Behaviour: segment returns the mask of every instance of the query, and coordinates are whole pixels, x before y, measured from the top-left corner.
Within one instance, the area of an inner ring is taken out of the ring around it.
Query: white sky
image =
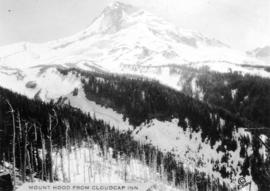
[[[270,0],[120,0],[120,1],[136,5],[152,12],[174,23],[179,27],[198,31],[206,35],[217,39],[238,49],[247,50],[252,49],[266,45],[270,45]],[[43,42],[71,35],[87,27],[91,22],[94,17],[98,16],[109,0],[0,0],[0,46],[3,45],[20,41]]]

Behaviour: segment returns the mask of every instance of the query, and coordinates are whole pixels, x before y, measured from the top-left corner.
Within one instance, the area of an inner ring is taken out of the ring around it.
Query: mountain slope
[[[105,121],[95,118],[95,115],[88,115],[84,114],[79,110],[67,105],[62,105],[61,102],[47,104],[37,100],[31,100],[0,87],[0,93],[1,99],[0,106],[0,167],[5,166],[6,162],[10,162],[14,159],[10,153],[12,146],[11,142],[12,138],[12,128],[10,128],[12,121],[8,104],[2,99],[8,99],[14,108],[16,117],[16,144],[16,156],[17,177],[20,181],[48,181],[49,177],[52,177],[51,181],[78,182],[103,182],[107,181],[116,182],[131,181],[142,182],[147,181],[154,182],[159,181],[162,187],[170,186],[187,191],[197,189],[204,190],[210,187],[213,189],[221,189],[227,191],[230,186],[223,184],[223,180],[219,180],[215,177],[198,171],[182,164],[178,162],[173,153],[160,150],[157,145],[149,144],[144,141],[138,141],[131,131],[127,129],[119,131],[117,126],[110,125]],[[179,130],[175,123],[173,129],[177,131]],[[53,126],[52,130],[50,135],[49,124]],[[189,140],[188,135],[183,135],[187,141]],[[199,177],[200,181],[196,181],[193,177]],[[77,157],[81,161],[73,160]],[[121,169],[114,169],[120,165]],[[146,129],[147,125],[140,127]],[[50,151],[50,143],[53,147]],[[138,173],[137,167],[141,168]],[[50,142],[50,136],[52,137],[52,142]],[[20,136],[21,132],[25,136]],[[8,165],[10,169],[13,165]],[[50,118],[53,114],[54,118]],[[79,157],[82,153],[83,157]]]
[[[99,118],[101,113],[112,113],[106,120],[110,121],[116,127],[134,127],[134,137],[142,141],[145,141],[159,147],[160,149],[174,153],[177,159],[190,168],[194,168],[203,172],[212,174],[213,173],[224,181],[229,181],[232,186],[240,175],[248,177],[251,172],[252,178],[257,172],[248,168],[256,168],[260,166],[256,158],[261,157],[265,154],[257,139],[253,137],[253,134],[245,130],[246,128],[253,127],[253,124],[221,108],[209,106],[187,97],[180,93],[165,87],[155,82],[144,80],[138,78],[122,77],[80,72],[81,75],[86,77],[82,80],[84,92],[80,89],[78,93],[67,97],[71,104],[86,111],[98,111],[96,117]],[[259,186],[267,185],[267,177],[262,176],[258,182]],[[102,109],[97,110],[97,106],[93,106],[92,102],[102,106]],[[218,164],[218,170],[213,167],[216,161]],[[70,71],[62,71],[66,76]],[[262,168],[258,168],[267,173],[267,169]],[[129,126],[124,125],[128,122]],[[259,183],[261,181],[265,183]]]
[[[263,66],[264,63],[241,52],[231,49],[226,45],[214,39],[208,38],[198,33],[187,30],[179,29],[171,24],[147,12],[131,6],[116,2],[105,9],[92,23],[87,29],[72,36],[62,39],[41,44],[36,44],[24,42],[0,48],[0,77],[11,84],[13,79],[16,75],[20,75],[20,79],[31,78],[39,74],[40,70],[45,70],[52,67],[57,67],[70,68],[74,67],[90,71],[104,71],[118,73],[125,73],[142,75],[160,80],[162,82],[175,88],[179,88],[175,81],[178,76],[170,75],[167,71],[167,67],[171,68],[175,65],[186,65],[198,68],[198,67],[207,66],[212,70],[222,72],[226,72],[230,70],[236,71],[269,77],[269,71],[265,71],[264,68],[257,68],[252,66]],[[242,67],[242,65],[248,66],[250,67]]]

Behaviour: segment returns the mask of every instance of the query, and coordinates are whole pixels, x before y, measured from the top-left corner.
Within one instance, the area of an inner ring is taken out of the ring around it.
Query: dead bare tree
[[[34,170],[38,165],[38,163],[37,159],[38,153],[34,151],[36,151],[36,149],[33,149],[32,153],[33,151],[33,161],[32,162],[34,166]],[[38,130],[37,127],[37,125],[34,121],[33,126],[34,124],[34,138],[35,136],[34,141],[37,148],[38,135],[37,130]]]
[[[26,165],[27,159],[27,146],[28,134],[27,129],[28,131],[28,123],[25,123],[24,129],[23,133],[24,133],[23,150],[23,166],[22,177],[22,181],[25,182],[26,178],[26,167],[27,163]]]
[[[15,112],[9,100],[7,99],[5,99],[5,100],[9,107],[12,118],[13,134],[12,146],[13,162],[13,190],[15,190],[16,184],[16,157],[15,159],[16,153],[16,133],[15,118],[15,114],[14,114]]]
[[[41,129],[42,128],[39,128],[40,132],[41,139],[42,149],[42,171],[41,178],[43,181],[46,174],[46,170],[45,159],[45,149],[46,151],[45,145],[45,141],[43,133]]]
[[[49,113],[49,120],[48,135],[49,145],[48,152],[49,164],[50,162],[49,167],[49,178],[50,182],[53,182],[53,167],[52,152],[52,117]]]
[[[128,178],[128,171],[127,167],[128,167],[129,160],[128,156],[124,155],[123,158],[124,162],[123,160],[124,164],[124,165],[123,169],[124,167],[123,171],[125,172],[123,172],[124,176],[124,181],[127,182]]]
[[[84,128],[87,140],[88,147],[89,157],[89,167],[90,171],[89,169],[90,173],[89,176],[91,176],[92,178],[93,174],[93,147],[92,149],[93,145],[93,140],[91,139],[89,134],[88,133],[86,126],[84,126]]]
[[[53,115],[49,114],[49,118],[48,135],[49,146],[48,151],[48,157],[50,165],[49,166],[50,170],[49,168],[49,178],[50,182],[53,182],[54,181],[53,166],[53,162],[52,151],[53,147],[52,142],[52,131],[56,126],[57,128],[58,123],[58,119],[56,111],[53,108]],[[52,127],[53,123],[53,118],[55,121],[55,123],[54,127]]]
[[[21,113],[17,112],[17,122],[19,130],[19,136],[17,136],[17,138],[19,146],[19,152],[20,164],[20,168],[22,169],[23,164],[22,157],[21,147],[22,145],[21,146],[22,138],[22,127],[20,114]],[[21,169],[21,174],[22,174],[22,170]]]
[[[71,179],[71,175],[70,162],[70,154],[71,150],[70,145],[70,140],[69,136],[70,126],[69,122],[66,120],[64,120],[65,128],[66,126],[65,133],[65,138],[66,144],[65,142],[67,155],[68,161],[68,180],[70,183]]]
[[[28,153],[28,163],[30,170],[30,177],[32,183],[33,181],[33,176],[34,172],[33,159],[34,161],[33,156],[33,147],[31,142],[30,145],[30,149]]]
[[[109,128],[105,127],[105,131],[103,137],[103,146],[104,158],[107,159],[108,157],[107,153],[108,151],[108,138],[109,136],[108,129]]]
[[[60,164],[62,173],[63,181],[66,182],[67,182],[67,176],[65,172],[64,165],[63,152],[63,148],[60,148],[60,161],[61,159]]]
[[[30,143],[28,141],[28,137],[29,133],[33,126],[27,122],[26,121],[24,122],[23,135],[24,139],[23,144],[23,162],[22,181],[25,182],[26,180],[26,173],[27,167],[30,171],[30,177],[32,181],[33,179],[32,174],[33,174],[31,161],[34,161],[31,159],[32,155],[32,144]],[[30,150],[28,150],[28,149],[29,143],[30,145]]]

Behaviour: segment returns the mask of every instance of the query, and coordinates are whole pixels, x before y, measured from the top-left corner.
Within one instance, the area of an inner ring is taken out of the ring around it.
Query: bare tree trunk
[[[93,177],[93,158],[92,143],[90,137],[88,134],[86,126],[83,127],[85,127],[85,131],[87,140],[88,147],[89,157],[88,155],[89,159],[89,161],[90,175],[88,176]]]
[[[48,148],[49,152],[48,154],[49,158],[49,163],[50,161],[49,168],[50,168],[49,171],[49,178],[50,182],[53,182],[53,167],[52,152],[52,117],[53,116],[49,115],[49,127],[48,132],[49,146],[49,150]]]
[[[66,147],[68,162],[68,180],[70,183],[71,179],[71,175],[70,164],[70,149],[71,151],[70,146],[69,136],[68,133],[70,128],[68,123],[66,120],[65,124],[66,128],[65,133],[66,143]]]
[[[28,124],[26,123],[25,122],[24,131],[24,135],[23,150],[24,148],[23,153],[24,153],[23,157],[24,155],[23,164],[23,168],[22,181],[25,182],[26,178],[26,167],[27,163],[26,165],[27,159],[27,138],[28,140],[27,135]]]
[[[58,151],[59,153],[58,149],[55,154],[54,163],[54,168],[55,166],[54,171],[54,175],[57,175],[58,167],[58,162],[57,157],[58,159]]]
[[[83,167],[84,179],[84,183],[86,183],[86,169],[85,171],[86,165],[85,167],[86,161],[86,154],[84,149],[84,163]]]
[[[62,174],[63,182],[67,182],[67,178],[64,166],[63,152],[64,146],[62,133],[59,127],[60,141],[60,154],[59,152],[60,156],[60,166]]]
[[[107,157],[108,152],[107,154],[108,146],[108,129],[106,126],[105,131],[105,133],[103,141],[104,141],[103,144],[104,158],[107,159],[108,155]]]
[[[18,111],[17,115],[17,119],[19,130],[18,142],[19,146],[19,152],[20,164],[20,168],[22,169],[23,164],[22,157],[21,147],[22,145],[21,146],[22,138],[22,127],[21,123],[20,114]],[[21,169],[21,174],[22,174],[22,170]]]
[[[79,172],[79,167],[78,154],[77,146],[75,144],[74,156],[75,154],[76,168],[76,173],[78,176]]]
[[[29,160],[28,161],[30,169],[30,174],[31,182],[33,182],[33,174],[34,170],[33,161],[33,147],[31,142],[30,144],[30,149],[28,153],[29,153],[28,158]]]
[[[128,176],[128,172],[127,168],[128,162],[128,158],[126,155],[124,158],[124,181],[127,182]]]
[[[34,146],[32,149],[33,162],[32,160],[34,171],[35,171],[39,168],[38,165],[38,155],[39,157],[37,150],[36,151],[35,147],[37,147],[37,127],[35,123],[34,124],[34,129],[35,137],[34,142],[35,140],[34,145]]]
[[[174,169],[172,172],[172,185],[173,187],[176,186],[176,173]]]
[[[187,190],[189,190],[189,172],[187,172]]]
[[[163,158],[162,156],[160,166],[159,166],[160,180],[163,181],[164,181],[164,165]]]
[[[141,158],[143,165],[146,165],[146,158],[145,154],[144,147],[142,147],[142,153]]]
[[[67,182],[67,179],[64,167],[63,152],[63,148],[60,148],[60,155],[61,163],[60,161],[61,165],[60,163],[61,167],[62,175],[64,183],[65,182]]]
[[[13,108],[8,99],[6,99],[7,104],[9,105],[10,111],[12,117],[13,133],[12,147],[13,161],[13,190],[15,190],[16,184],[16,158],[15,159],[16,153],[16,133],[15,118],[14,114],[15,112]]]
[[[43,134],[40,128],[41,141],[42,143],[42,177],[41,177],[43,181],[44,179],[45,174],[46,176],[46,168],[45,161],[46,163],[45,158],[45,142]]]
[[[156,177],[157,171],[157,153],[156,149],[155,149],[152,154],[152,161],[153,175],[154,180],[155,180],[157,176]]]

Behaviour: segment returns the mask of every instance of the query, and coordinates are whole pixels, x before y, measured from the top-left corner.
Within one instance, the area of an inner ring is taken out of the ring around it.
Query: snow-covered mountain
[[[211,70],[222,72],[226,72],[229,70],[261,75],[269,77],[269,73],[262,68],[253,68],[254,65],[264,65],[264,62],[260,61],[255,58],[247,56],[245,53],[231,49],[230,47],[214,39],[208,38],[198,33],[187,30],[180,29],[164,20],[153,15],[143,10],[117,2],[110,5],[94,20],[90,26],[83,31],[69,37],[41,44],[37,44],[25,42],[6,46],[0,48],[0,77],[1,81],[5,80],[10,85],[15,83],[12,80],[15,74],[18,79],[35,78],[39,74],[49,68],[57,67],[68,68],[74,67],[86,70],[94,70],[119,73],[126,73],[137,74],[158,79],[163,83],[170,85],[177,88],[174,77],[170,75],[166,68],[170,66],[186,65],[194,67],[209,66]],[[241,65],[250,66],[248,67],[242,67]]]
[[[0,47],[0,86],[7,88],[32,98],[39,98],[45,101],[52,99],[56,100],[60,97],[67,98],[67,102],[85,112],[89,113],[111,125],[126,132],[134,127],[123,119],[123,115],[110,108],[106,108],[86,98],[81,80],[85,78],[76,73],[69,72],[66,76],[62,74],[58,69],[76,68],[81,70],[125,74],[133,74],[155,79],[162,83],[179,90],[182,86],[178,83],[181,76],[170,73],[171,69],[180,66],[185,66],[197,68],[208,66],[210,70],[220,72],[237,71],[254,75],[269,77],[269,72],[262,67],[267,66],[263,61],[231,48],[223,43],[217,40],[206,37],[199,33],[187,30],[180,29],[164,20],[145,11],[125,4],[116,2],[110,5],[94,20],[90,26],[83,31],[69,37],[41,44],[22,42],[17,44]],[[146,124],[141,124],[138,131],[133,133],[134,139],[138,141],[146,141],[166,151],[174,150],[186,158],[179,158],[184,164],[187,157],[195,160],[190,166],[195,165],[200,158],[206,164],[200,170],[206,173],[212,173],[211,160],[221,161],[222,156],[207,144],[199,139],[201,132],[194,134],[192,140],[189,133],[184,133],[179,127],[176,119],[164,122],[155,119]],[[238,163],[243,163],[243,159],[239,158],[239,149],[230,154],[230,163],[233,169],[238,169]],[[234,136],[237,141],[241,135],[251,136],[241,128]],[[240,171],[236,171],[235,181],[240,175]],[[72,93],[76,88],[78,92],[76,97]],[[253,177],[247,176],[250,181]],[[220,120],[221,127],[224,122]],[[220,146],[218,142],[215,147]],[[214,175],[220,178],[219,174]]]

